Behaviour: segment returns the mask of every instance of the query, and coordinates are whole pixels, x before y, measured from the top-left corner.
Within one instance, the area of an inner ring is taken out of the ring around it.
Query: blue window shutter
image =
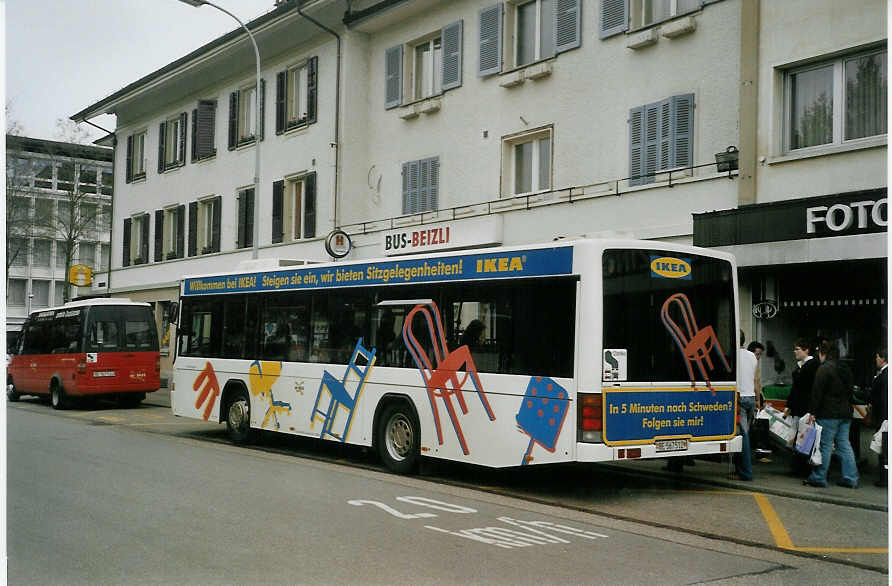
[[[385,108],[389,109],[400,105],[402,101],[402,78],[403,56],[403,45],[398,45],[385,50]]]
[[[662,170],[674,167],[672,156],[672,132],[671,99],[667,99],[657,103],[658,113],[658,157],[656,166],[656,170]]]
[[[502,4],[500,3],[483,9],[479,13],[479,52],[478,75],[482,77],[501,72],[502,50]]]
[[[403,164],[403,213],[404,215],[417,213],[419,205],[419,161],[413,161]]]
[[[430,170],[428,192],[428,205],[427,210],[434,211],[438,209],[439,179],[439,157],[434,157],[430,159]]]
[[[629,5],[628,0],[601,0],[599,38],[604,39],[622,33],[628,30],[629,11]]]
[[[442,50],[443,54],[441,62],[441,87],[443,91],[461,86],[462,82],[462,72],[463,22],[460,20],[444,27],[441,31]]]
[[[657,171],[659,147],[659,103],[645,105],[644,128],[644,166],[643,168],[645,176],[644,183],[650,183],[654,181],[654,175]]]
[[[645,179],[641,176],[643,172],[643,146],[644,106],[631,109],[629,118],[630,136],[630,156],[629,185],[634,186],[643,184]]]
[[[581,42],[581,0],[556,0],[555,5],[555,32],[554,36],[556,48],[556,53],[558,53],[579,47]]]
[[[694,131],[694,94],[685,94],[672,97],[672,122],[673,126],[672,147],[672,153],[673,167],[692,167],[692,155]]]
[[[429,210],[430,184],[430,167],[431,159],[423,159],[418,162],[419,173],[418,174],[418,200],[415,212],[424,212]]]

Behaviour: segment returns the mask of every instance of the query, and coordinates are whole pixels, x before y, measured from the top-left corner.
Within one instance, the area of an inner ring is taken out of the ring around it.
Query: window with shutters
[[[257,130],[256,117],[256,86],[252,85],[248,87],[240,89],[238,100],[239,105],[238,114],[238,137],[239,143],[250,141],[254,139]]]
[[[159,172],[161,172],[184,165],[185,161],[186,129],[186,113],[184,112],[167,120],[160,125]]]
[[[483,76],[509,71],[551,58],[563,52],[579,47],[581,43],[581,0],[509,0],[482,9],[479,14],[479,29],[478,46],[479,50],[478,75]]]
[[[254,187],[239,190],[237,196],[237,231],[236,248],[245,248],[253,246],[254,224]]]
[[[703,0],[631,0],[629,7],[631,14],[631,24],[633,29],[644,28],[700,9]]]
[[[192,113],[192,153],[191,157],[193,162],[216,156],[216,145],[215,140],[217,100],[200,100]]]
[[[825,145],[837,145],[887,133],[887,51],[883,49],[848,55],[784,71],[784,151],[790,151]]]
[[[438,210],[439,181],[439,157],[433,157],[404,163],[402,167],[402,211],[403,215],[413,214]]]
[[[148,240],[149,234],[149,214],[145,213],[130,218],[130,260],[132,265],[146,264],[148,261],[148,256],[149,244]]]
[[[456,21],[442,28],[398,46],[392,47],[385,52],[385,107],[389,108],[422,100],[441,94],[462,84],[462,49],[463,21]]]
[[[127,182],[144,179],[146,175],[145,170],[145,151],[146,131],[141,131],[128,136],[127,147],[126,176]]]
[[[668,98],[662,101],[634,108],[630,112],[629,122],[630,132],[630,159],[629,184],[633,186],[654,182],[657,173],[671,169],[691,167],[693,163],[692,155],[694,131],[694,94],[686,94]]]
[[[180,205],[174,207],[164,208],[163,213],[162,240],[163,253],[165,261],[183,257],[184,247],[185,205]]]
[[[198,252],[201,254],[207,254],[219,251],[220,208],[220,201],[219,197],[214,197],[201,200],[198,202],[197,209],[198,216],[197,221],[197,240]]]
[[[503,196],[511,196],[550,190],[552,183],[552,129],[548,127],[503,138],[502,161],[503,159],[502,182]]]
[[[311,124],[316,122],[318,58],[314,56],[278,73],[276,80],[276,133],[280,134],[289,130]]]

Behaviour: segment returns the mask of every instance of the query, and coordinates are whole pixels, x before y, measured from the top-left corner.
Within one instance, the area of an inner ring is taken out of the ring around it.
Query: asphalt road
[[[578,486],[573,466],[523,476],[450,466],[436,467],[421,478],[399,477],[376,470],[374,462],[357,451],[319,450],[313,441],[276,439],[259,448],[236,448],[225,443],[220,426],[173,418],[167,409],[148,406],[128,411],[106,408],[88,411],[54,412],[41,403],[26,401],[7,408],[8,471],[7,514],[8,579],[10,584],[276,583],[508,583],[741,584],[888,583],[888,575],[862,567],[748,545],[738,537],[705,537],[687,527],[711,518],[715,526],[737,526],[771,536],[752,497],[670,487],[626,477],[595,494],[590,481]],[[801,524],[818,536],[829,530],[811,520],[836,514],[827,503],[803,503],[824,508],[801,513]],[[642,523],[625,520],[643,514],[661,521]],[[497,483],[487,491],[469,487]],[[526,498],[504,496],[514,490]]]

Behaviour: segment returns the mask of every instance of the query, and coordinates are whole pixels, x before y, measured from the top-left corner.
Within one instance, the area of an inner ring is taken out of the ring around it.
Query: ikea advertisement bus
[[[243,271],[190,277],[182,280],[177,352],[171,401],[175,415],[225,423],[234,442],[247,442],[261,429],[375,448],[388,469],[411,473],[422,456],[496,467],[523,466],[563,462],[596,462],[739,452],[742,440],[736,434],[737,275],[733,256],[721,252],[660,242],[627,240],[578,240],[537,246],[511,247]]]

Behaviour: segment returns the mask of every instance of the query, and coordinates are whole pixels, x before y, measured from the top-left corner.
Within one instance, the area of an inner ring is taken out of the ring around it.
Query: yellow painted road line
[[[878,554],[888,554],[888,548],[834,548],[812,547],[793,547],[792,550],[804,552],[827,553],[855,553]]]
[[[771,533],[775,540],[777,546],[786,549],[791,549],[795,548],[786,530],[780,520],[775,510],[765,494],[753,493],[754,498],[759,507]]]

